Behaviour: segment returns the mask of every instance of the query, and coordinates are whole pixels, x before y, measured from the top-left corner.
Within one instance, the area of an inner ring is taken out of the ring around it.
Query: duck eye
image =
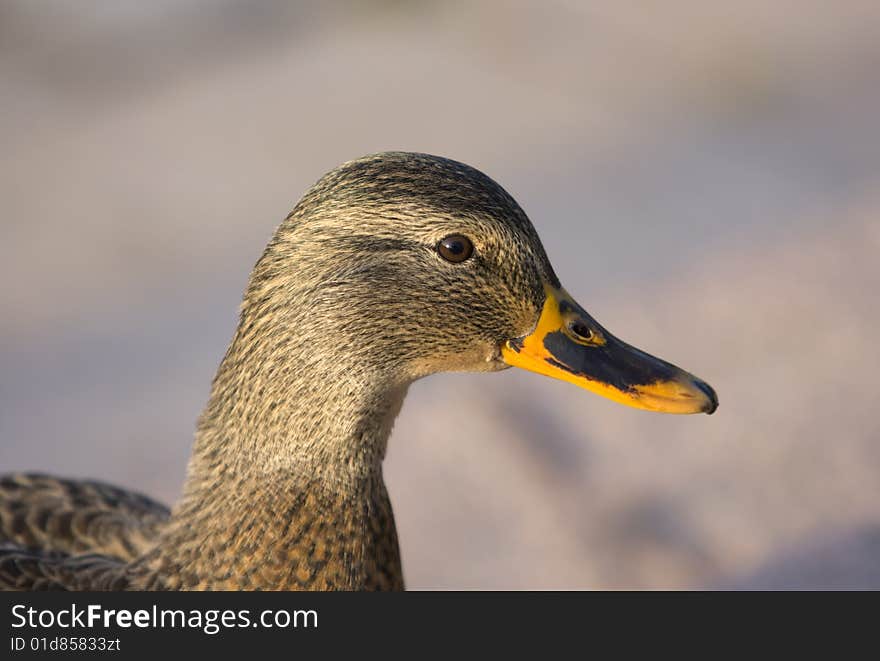
[[[456,234],[448,236],[440,241],[437,246],[437,250],[442,257],[448,261],[454,263],[460,263],[466,260],[472,256],[474,248],[472,242],[465,236]]]

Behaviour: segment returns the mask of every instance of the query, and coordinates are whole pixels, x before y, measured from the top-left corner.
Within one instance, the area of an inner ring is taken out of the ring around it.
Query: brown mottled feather
[[[47,551],[31,551],[0,543],[0,588],[7,591],[81,590],[100,591],[127,589],[129,585],[125,572],[125,562],[102,555],[89,554],[72,556],[66,554]]]
[[[32,549],[70,554],[96,553],[131,561],[155,544],[160,526],[166,522],[170,513],[166,507],[144,496],[99,482],[67,480],[40,474],[15,474],[0,477],[0,541]]]
[[[155,545],[161,526],[167,522],[170,512],[166,507],[144,496],[95,481],[68,480],[40,474],[13,474],[0,477],[0,588],[22,590],[108,589],[113,586],[126,562],[133,560]]]

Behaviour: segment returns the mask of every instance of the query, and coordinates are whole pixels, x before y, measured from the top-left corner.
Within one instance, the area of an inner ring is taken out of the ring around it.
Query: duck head
[[[402,384],[439,371],[492,371],[514,366],[560,379],[628,406],[669,413],[712,413],[719,403],[712,388],[692,374],[616,339],[567,293],[557,278],[531,222],[511,196],[485,174],[459,162],[422,154],[394,152],[373,155],[339,166],[309,190],[277,232],[254,272],[244,304],[242,326],[246,326],[249,309],[254,324],[269,318],[277,325],[294,328],[303,362],[321,362],[327,374],[343,374],[354,380],[379,378]]]

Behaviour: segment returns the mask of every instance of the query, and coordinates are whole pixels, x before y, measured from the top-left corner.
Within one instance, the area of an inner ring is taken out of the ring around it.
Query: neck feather
[[[409,384],[392,377],[361,356],[344,346],[333,346],[333,338],[299,337],[285,333],[265,333],[245,323],[245,317],[216,375],[209,401],[199,421],[185,494],[200,494],[227,480],[257,474],[287,473],[311,481],[324,481],[335,488],[344,488],[380,471],[392,425],[401,407]]]
[[[142,563],[154,585],[168,585],[170,580],[180,587],[346,588],[403,587],[393,517],[381,473],[381,464],[393,422],[401,406],[408,387],[365,365],[382,361],[356,361],[356,352],[321,349],[307,337],[295,338],[283,333],[265,333],[245,315],[214,380],[211,396],[200,420],[183,496],[159,547]]]

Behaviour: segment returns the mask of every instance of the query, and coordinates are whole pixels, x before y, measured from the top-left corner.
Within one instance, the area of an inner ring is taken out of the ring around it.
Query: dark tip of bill
[[[708,400],[707,406],[704,410],[705,413],[711,415],[717,410],[719,404],[717,395],[712,387],[706,383],[698,379],[695,379],[695,385],[707,396]]]

